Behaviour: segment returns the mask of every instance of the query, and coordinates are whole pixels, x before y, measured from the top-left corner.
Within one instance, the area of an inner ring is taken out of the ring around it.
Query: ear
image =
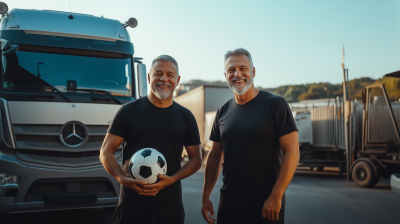
[[[227,77],[226,73],[224,73],[225,79]]]
[[[253,75],[253,78],[255,78],[256,70],[254,66],[252,71]]]
[[[150,81],[150,73],[148,73],[148,83],[151,84]]]
[[[178,86],[180,82],[180,78],[181,78],[179,74],[177,78],[176,86]]]

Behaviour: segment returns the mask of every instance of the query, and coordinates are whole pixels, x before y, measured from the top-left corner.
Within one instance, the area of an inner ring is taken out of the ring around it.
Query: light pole
[[[329,92],[327,87],[324,87],[324,91],[325,90],[327,94],[327,98],[328,104],[327,102],[329,108],[329,102],[330,104],[329,99]]]
[[[350,145],[349,130],[349,123],[350,107],[351,103],[348,99],[348,89],[347,85],[348,77],[348,69],[345,68],[344,59],[345,54],[344,53],[344,44],[343,46],[342,62],[343,78],[343,108],[344,116],[345,134],[346,152],[346,156],[347,180],[350,180],[350,171],[352,163],[352,158]],[[347,77],[346,79],[346,75],[347,73]]]

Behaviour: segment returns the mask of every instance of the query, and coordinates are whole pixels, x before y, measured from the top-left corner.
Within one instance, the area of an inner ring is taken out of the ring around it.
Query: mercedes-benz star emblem
[[[82,146],[88,139],[88,133],[87,129],[85,125],[79,122],[75,121],[70,121],[72,122],[68,122],[61,127],[60,134],[60,140],[63,145],[70,148],[76,148]]]

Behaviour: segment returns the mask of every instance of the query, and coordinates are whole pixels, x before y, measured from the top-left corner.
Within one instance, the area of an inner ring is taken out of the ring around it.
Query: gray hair
[[[179,70],[177,61],[171,56],[167,55],[161,55],[157,57],[152,61],[150,72],[152,70],[155,63],[159,61],[166,62],[171,62],[176,66],[178,73],[179,76]]]
[[[226,61],[230,56],[245,55],[248,57],[250,61],[252,66],[254,66],[252,60],[252,58],[250,52],[243,48],[236,48],[236,49],[232,51],[232,50],[226,52],[225,56],[224,54],[225,63]]]

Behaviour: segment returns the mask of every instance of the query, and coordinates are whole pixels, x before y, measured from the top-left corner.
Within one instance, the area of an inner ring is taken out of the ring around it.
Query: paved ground
[[[380,223],[391,224],[400,223],[400,196],[393,193],[390,189],[389,180],[383,179],[374,189],[364,189],[356,187],[352,182],[345,181],[345,176],[339,177],[336,173],[330,172],[304,171],[300,170],[296,174],[292,182],[287,191],[286,220],[286,224],[319,224],[356,223],[371,224]],[[90,223],[103,224],[108,224],[112,223],[113,212],[105,212],[103,209],[84,209],[76,210],[31,213],[13,214],[0,217],[0,224],[38,223],[45,224],[86,224]],[[186,223],[191,224],[204,224],[200,211],[201,195],[204,174],[202,170],[189,178],[183,180],[183,195],[186,214]],[[216,210],[219,201],[218,194],[221,184],[221,177],[212,195],[212,200]]]

